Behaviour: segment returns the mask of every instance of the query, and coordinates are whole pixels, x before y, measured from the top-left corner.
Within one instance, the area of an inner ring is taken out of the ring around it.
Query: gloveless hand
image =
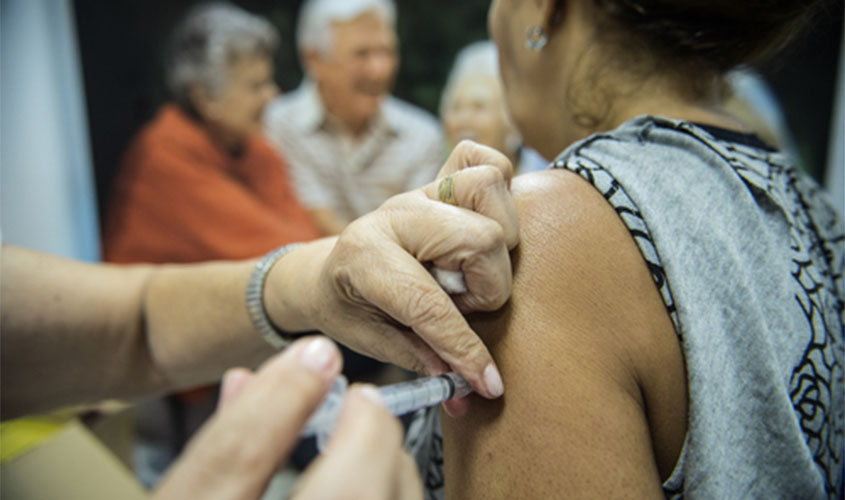
[[[516,211],[508,189],[513,170],[508,159],[495,150],[466,141],[457,146],[435,181],[424,188],[392,197],[377,210],[351,223],[337,239],[328,239],[302,247],[285,256],[270,274],[265,302],[275,322],[274,305],[285,305],[304,310],[302,319],[292,325],[317,329],[361,353],[419,372],[434,374],[454,370],[466,378],[477,392],[487,397],[499,397],[503,391],[501,377],[489,352],[461,313],[498,310],[509,298],[513,278],[508,250],[518,242]],[[450,297],[426,269],[431,266],[464,273],[467,292]],[[438,187],[444,178],[451,176],[454,205],[439,201]],[[283,275],[302,284],[293,294],[285,292]],[[286,327],[283,319],[276,324]]]
[[[209,498],[260,498],[273,474],[293,449],[307,420],[325,396],[340,371],[342,361],[339,351],[330,341],[322,337],[309,337],[293,343],[288,349],[269,360],[255,373],[243,368],[230,369],[225,375],[220,396],[220,407],[213,417],[202,429],[164,479],[155,494],[156,499]],[[384,407],[377,390],[371,386],[352,386],[345,397],[337,425],[324,453],[310,465],[297,485],[293,498],[300,500],[330,498],[371,499],[422,499],[422,488],[413,460],[402,448],[402,426]]]

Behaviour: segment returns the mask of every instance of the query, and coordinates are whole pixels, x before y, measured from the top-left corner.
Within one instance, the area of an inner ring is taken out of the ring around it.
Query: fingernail
[[[496,367],[492,363],[487,365],[483,373],[483,379],[488,392],[493,398],[499,397],[504,394],[504,389],[502,379]]]
[[[238,376],[236,370],[230,369],[225,372],[221,382],[217,408],[218,410],[234,396],[235,385],[235,380]]]
[[[385,404],[381,394],[375,386],[367,384],[358,387],[358,390],[361,395],[373,403],[383,407],[385,406]]]
[[[327,374],[334,359],[336,350],[332,342],[323,337],[316,337],[303,349],[299,357],[300,363],[307,368],[320,374]]]

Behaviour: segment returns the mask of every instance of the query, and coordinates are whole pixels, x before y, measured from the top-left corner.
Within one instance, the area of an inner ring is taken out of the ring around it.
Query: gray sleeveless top
[[[750,136],[663,118],[639,117],[608,133],[596,134],[567,148],[551,166],[579,173],[601,192],[627,226],[648,265],[681,341],[686,360],[689,398],[688,430],[682,454],[664,488],[667,498],[741,498],[842,499],[845,446],[845,347],[843,336],[843,305],[845,301],[845,229],[818,186],[781,155]],[[442,498],[442,442],[437,411],[418,414],[409,429],[407,445],[417,458],[428,498]]]

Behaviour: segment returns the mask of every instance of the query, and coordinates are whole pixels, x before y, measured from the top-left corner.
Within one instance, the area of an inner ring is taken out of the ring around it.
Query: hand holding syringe
[[[454,398],[465,396],[473,391],[465,379],[456,373],[449,373],[441,375],[421,378],[412,381],[390,385],[379,388],[381,396],[389,412],[395,416],[403,415],[427,407],[433,406]],[[326,440],[334,428],[342,403],[347,386],[345,377],[339,376],[321,405],[308,422],[302,434],[303,438],[316,435],[318,448],[322,450]]]
[[[468,382],[457,373],[452,372],[441,375],[421,378],[412,381],[390,385],[378,389],[389,412],[396,417],[424,408],[436,405],[451,399],[466,396],[473,391]],[[346,379],[341,375],[335,381],[330,391],[319,408],[308,422],[302,433],[302,438],[316,435],[318,448],[322,451],[325,441],[334,428],[348,384]],[[429,270],[441,286],[450,294],[465,293],[467,290],[463,273],[459,271],[449,271],[433,267]]]

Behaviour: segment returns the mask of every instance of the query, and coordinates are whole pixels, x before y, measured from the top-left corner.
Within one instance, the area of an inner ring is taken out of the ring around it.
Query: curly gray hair
[[[166,75],[168,87],[176,101],[185,105],[190,105],[188,93],[193,85],[203,85],[212,95],[221,91],[225,86],[228,73],[227,68],[235,60],[246,55],[263,54],[272,55],[278,46],[279,36],[275,27],[263,18],[225,2],[210,2],[193,8],[173,33],[167,59]]]

